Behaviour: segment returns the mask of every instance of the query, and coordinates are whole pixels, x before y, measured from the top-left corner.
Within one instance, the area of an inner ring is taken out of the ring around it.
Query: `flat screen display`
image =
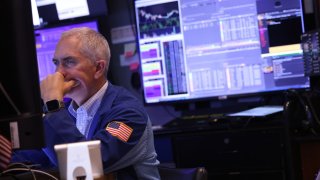
[[[302,51],[300,45],[300,37],[304,30],[303,12],[300,0],[277,0],[273,1],[259,0],[136,0],[135,4],[135,10],[137,33],[141,63],[141,70],[144,92],[145,103],[169,102],[202,99],[216,97],[221,98],[266,92],[285,90],[291,88],[309,88],[309,79],[304,74]]]
[[[57,27],[48,28],[40,29],[35,30],[36,47],[38,64],[39,76],[40,81],[44,79],[47,75],[52,74],[55,72],[55,67],[52,61],[52,59],[54,54],[55,48],[63,32],[77,27],[88,27],[97,31],[98,31],[98,25],[96,21],[89,21],[91,22],[87,22],[75,24],[61,25]]]
[[[107,15],[107,5],[106,0],[36,0],[37,7],[39,12],[39,15],[41,19],[44,24],[48,23],[49,24],[56,23],[62,20],[73,19],[78,18],[91,17],[103,16]]]

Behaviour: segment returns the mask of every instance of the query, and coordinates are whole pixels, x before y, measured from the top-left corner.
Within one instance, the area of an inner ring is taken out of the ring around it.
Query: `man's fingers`
[[[69,80],[71,81],[66,81],[64,85],[64,88],[66,92],[67,92],[77,85],[78,83],[74,80]]]
[[[55,74],[64,78],[64,75],[63,74],[59,72],[55,72]]]

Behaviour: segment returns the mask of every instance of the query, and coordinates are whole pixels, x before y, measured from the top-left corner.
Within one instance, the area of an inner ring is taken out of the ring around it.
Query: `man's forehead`
[[[58,45],[56,48],[54,55],[55,58],[60,59],[67,57],[76,57],[81,56],[81,54],[79,50],[79,48],[66,45],[61,45],[63,46],[59,45],[61,46]]]
[[[56,50],[61,47],[66,48],[79,48],[80,44],[81,44],[79,39],[74,37],[64,37],[66,38],[61,38],[57,44],[56,49]]]
[[[54,56],[53,59],[56,60],[60,61],[74,59],[75,60],[79,58],[75,56]]]

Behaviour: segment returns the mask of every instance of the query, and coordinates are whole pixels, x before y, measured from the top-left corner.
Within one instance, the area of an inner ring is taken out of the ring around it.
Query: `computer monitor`
[[[1,2],[0,10],[1,22],[3,25],[0,29],[1,36],[0,45],[1,45],[0,52],[2,59],[0,63],[0,133],[10,139],[15,149],[31,149],[43,147],[44,143],[42,116],[42,106],[40,92],[35,45],[31,8],[31,1],[11,0],[6,0]]]
[[[36,47],[37,53],[39,76],[40,81],[44,79],[47,75],[52,74],[55,72],[55,67],[52,61],[55,49],[56,46],[63,32],[77,27],[88,27],[98,31],[98,24],[96,20],[91,20],[93,21],[73,23],[72,24],[68,23],[63,25],[61,24],[55,27],[48,27],[40,29],[35,30]]]
[[[88,17],[92,18],[100,16],[106,16],[108,12],[106,0],[67,0],[69,1],[61,0],[37,0],[37,5],[39,13],[40,18],[41,18],[44,24],[51,24],[60,22],[62,20],[72,20],[84,18],[88,18]]]
[[[304,30],[302,0],[277,0],[273,1],[251,0],[202,0],[198,1],[186,0],[136,0],[135,5],[137,35],[140,53],[142,82],[144,91],[145,103],[178,102],[211,99],[223,99],[270,92],[277,92],[293,88],[309,88],[309,78],[304,76],[302,52],[300,45],[300,37]]]

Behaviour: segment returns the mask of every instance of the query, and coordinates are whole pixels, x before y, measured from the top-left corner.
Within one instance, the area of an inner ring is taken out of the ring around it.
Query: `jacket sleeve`
[[[69,143],[76,142],[85,141],[87,140],[84,135],[81,134],[77,128],[75,122],[74,118],[72,118],[67,109],[63,109],[59,111],[46,114],[45,118],[44,119],[44,127],[46,143],[46,148],[43,148],[43,150],[46,154],[53,164],[58,165],[57,160],[54,149],[54,145],[59,144]]]
[[[46,143],[46,147],[42,149],[36,150],[18,150],[14,151],[13,156],[11,162],[21,162],[29,164],[38,164],[44,168],[48,168],[57,167],[58,164],[54,149],[54,145],[59,144],[75,142],[82,141],[86,140],[84,136],[79,132],[75,124],[75,120],[71,117],[66,109],[61,110],[56,112],[48,113],[44,118],[44,132]]]
[[[107,169],[115,164],[125,157],[131,156],[130,160],[123,163],[118,167],[116,169],[124,168],[134,164],[140,159],[143,152],[137,152],[133,150],[138,148],[142,145],[140,142],[142,136],[145,130],[148,118],[146,114],[138,108],[131,106],[131,107],[126,104],[125,106],[121,105],[116,107],[111,108],[110,111],[101,117],[101,123],[98,127],[98,129],[92,138],[101,140],[102,144],[101,151],[102,149],[102,156],[104,168]],[[124,124],[126,127],[132,130],[127,140],[119,137],[125,133],[121,129],[118,131],[119,135],[112,132],[114,130],[108,130],[107,127],[111,122],[116,122],[122,125]]]
[[[45,153],[40,149],[35,149],[33,150],[17,150],[13,151],[12,158],[10,163],[21,163],[30,165],[31,164],[40,168],[47,169],[56,167],[55,164],[53,164]]]

